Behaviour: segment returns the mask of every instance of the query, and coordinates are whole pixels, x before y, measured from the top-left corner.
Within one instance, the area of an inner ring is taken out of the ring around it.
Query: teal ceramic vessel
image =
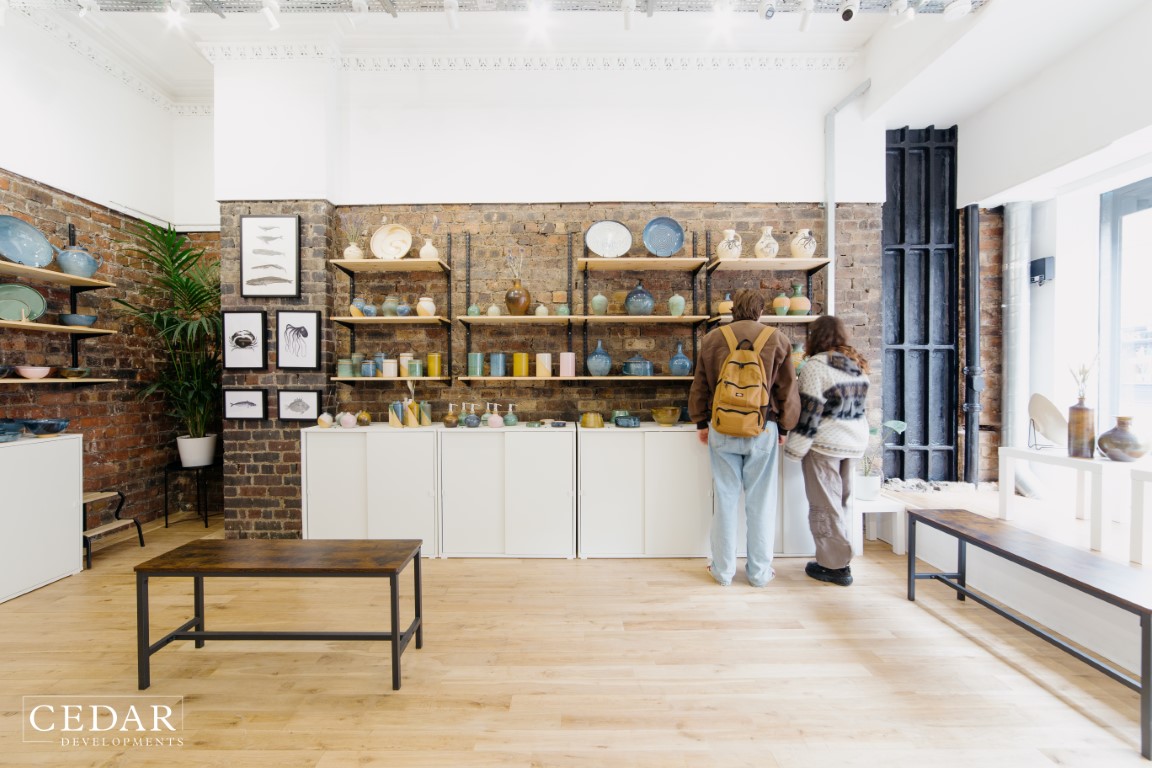
[[[652,294],[643,287],[642,281],[638,281],[636,287],[632,289],[627,296],[625,302],[625,308],[628,315],[639,316],[651,315],[654,307],[654,300]]]
[[[602,346],[602,341],[598,339],[596,348],[588,357],[586,361],[586,365],[589,375],[596,376],[604,376],[608,375],[611,369],[612,362],[611,358]]]
[[[669,369],[671,375],[678,376],[686,376],[691,374],[693,365],[691,359],[683,353],[683,344],[678,342],[676,353],[670,358]]]

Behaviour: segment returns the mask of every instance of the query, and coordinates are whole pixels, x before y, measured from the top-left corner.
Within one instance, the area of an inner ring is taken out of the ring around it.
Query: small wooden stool
[[[85,492],[82,497],[83,531],[82,539],[85,552],[86,568],[91,568],[91,539],[98,536],[135,525],[139,541],[141,547],[145,547],[142,530],[138,520],[134,518],[121,519],[120,513],[125,501],[124,493],[117,491],[96,491],[94,492]],[[113,514],[114,520],[108,523],[89,529],[87,527],[87,508],[89,504],[112,499],[118,498]]]

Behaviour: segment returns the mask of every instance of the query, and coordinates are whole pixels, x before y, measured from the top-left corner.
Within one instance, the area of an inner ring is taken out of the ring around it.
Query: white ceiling
[[[11,12],[37,15],[123,64],[175,103],[211,103],[214,71],[201,46],[225,44],[285,45],[299,42],[322,43],[343,55],[438,57],[606,55],[617,56],[690,56],[782,54],[854,54],[875,84],[871,108],[882,113],[894,111],[898,125],[953,124],[1037,72],[1082,41],[1098,33],[1148,0],[999,0],[976,0],[976,12],[958,21],[945,21],[939,12],[945,0],[925,0],[917,19],[900,27],[886,9],[892,0],[862,0],[865,9],[847,24],[836,14],[836,0],[820,0],[804,31],[798,0],[779,0],[781,10],[769,21],[761,20],[753,0],[734,0],[728,28],[718,28],[708,0],[658,0],[652,16],[645,14],[646,0],[638,0],[627,31],[619,0],[552,0],[574,10],[553,10],[543,30],[530,26],[528,12],[504,9],[524,6],[526,0],[462,0],[458,30],[450,29],[440,0],[395,0],[399,8],[396,18],[382,11],[381,0],[370,0],[370,14],[346,13],[350,0],[282,0],[281,27],[272,32],[254,0],[212,0],[226,11],[224,19],[210,12],[204,0],[191,0],[192,11],[178,27],[170,24],[162,13],[105,10],[79,17],[75,0],[11,0]],[[154,9],[164,6],[163,0],[104,0],[103,5],[135,3]],[[328,12],[291,12],[293,1],[300,7],[328,7]],[[874,73],[888,68],[887,88],[877,86]]]

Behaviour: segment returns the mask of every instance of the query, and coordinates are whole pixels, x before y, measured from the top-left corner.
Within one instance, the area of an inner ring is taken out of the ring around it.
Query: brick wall
[[[118,331],[117,335],[90,338],[80,343],[79,364],[91,368],[91,377],[120,379],[119,383],[84,385],[10,383],[15,373],[0,388],[0,415],[7,417],[61,417],[70,419],[69,431],[84,434],[84,490],[119,489],[127,495],[124,513],[150,520],[162,514],[163,467],[175,458],[174,442],[175,426],[156,397],[141,402],[136,396],[140,383],[160,364],[156,345],[139,331],[129,328],[118,314],[114,299],[142,302],[136,287],[145,279],[139,259],[123,254],[121,244],[129,238],[125,230],[134,219],[31,180],[0,169],[0,214],[14,215],[36,227],[57,247],[68,245],[67,224],[76,226],[78,243],[105,260],[94,277],[114,283],[116,287],[79,293],[78,312],[98,314],[97,326]],[[70,365],[70,344],[65,334],[33,332],[0,329],[0,364]],[[55,323],[57,314],[69,311],[69,289],[40,282],[3,277],[0,282],[28,284],[46,297],[49,306],[43,322]],[[109,509],[92,510],[89,526],[110,520]],[[197,241],[215,253],[215,234],[201,235]]]

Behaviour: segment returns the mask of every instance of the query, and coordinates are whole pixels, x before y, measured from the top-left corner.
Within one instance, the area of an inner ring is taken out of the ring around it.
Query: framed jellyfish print
[[[267,366],[267,342],[266,337],[267,313],[263,311],[222,311],[223,329],[223,366],[225,370],[265,370]]]
[[[318,370],[320,366],[320,312],[291,310],[277,312],[277,369]]]

